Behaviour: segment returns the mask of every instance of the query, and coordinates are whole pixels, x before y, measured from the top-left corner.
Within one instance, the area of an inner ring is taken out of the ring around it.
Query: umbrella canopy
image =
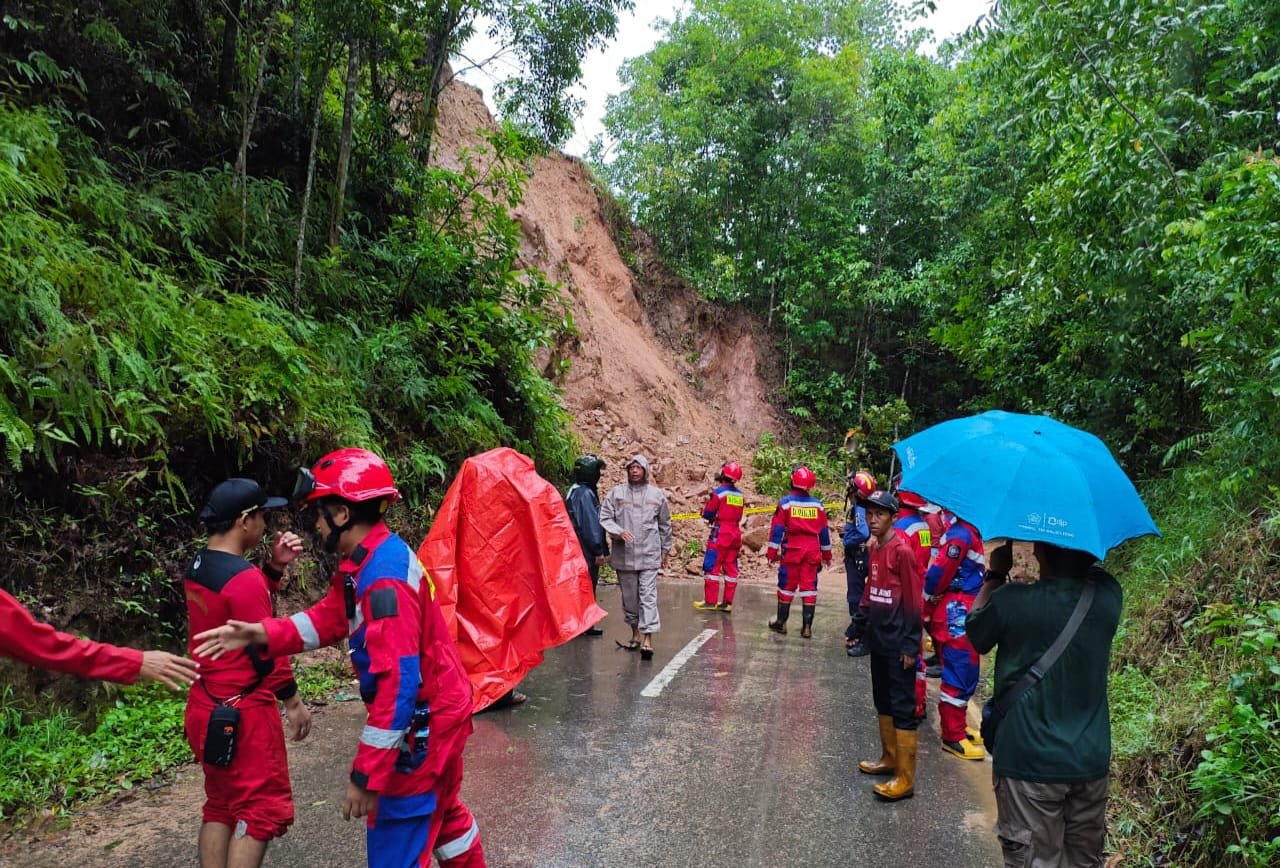
[[[1107,551],[1129,538],[1160,534],[1137,492],[1104,443],[1095,436],[1047,417],[991,411],[982,414],[940,423],[893,445],[903,465],[901,487],[942,505],[976,526],[984,537],[1047,542],[1105,557]]]

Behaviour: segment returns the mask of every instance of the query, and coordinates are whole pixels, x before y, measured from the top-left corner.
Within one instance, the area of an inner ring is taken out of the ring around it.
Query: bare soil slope
[[[777,431],[781,423],[766,397],[777,376],[764,330],[747,315],[710,304],[663,267],[652,242],[640,230],[633,230],[632,271],[609,229],[611,214],[594,187],[588,169],[579,161],[556,152],[537,159],[517,216],[524,232],[523,264],[563,284],[579,336],[560,351],[572,364],[559,383],[583,447],[604,457],[608,465],[601,487],[623,480],[622,464],[631,453],[642,452],[652,458],[656,482],[668,490],[674,512],[697,511],[722,461],[737,460],[747,467],[746,491],[751,494],[749,460],[761,433]],[[436,152],[442,164],[456,163],[462,150],[482,147],[478,132],[494,124],[479,90],[455,80],[442,95]],[[704,537],[702,522],[677,523],[679,544]]]

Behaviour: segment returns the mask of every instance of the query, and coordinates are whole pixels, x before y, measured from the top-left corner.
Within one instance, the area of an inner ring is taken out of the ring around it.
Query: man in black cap
[[[262,863],[269,840],[284,834],[294,817],[283,730],[276,704],[282,702],[294,741],[303,739],[310,729],[310,713],[299,697],[288,658],[261,658],[253,647],[217,658],[196,656],[189,638],[189,648],[201,667],[200,685],[190,691],[185,720],[187,738],[204,771],[206,799],[199,838],[200,868],[255,868]],[[257,481],[233,477],[214,487],[200,515],[209,534],[208,542],[186,567],[184,587],[189,617],[189,637],[234,620],[257,622],[273,615],[271,594],[277,589],[287,566],[302,550],[301,538],[291,532],[275,532],[267,561],[259,568],[245,559],[264,540],[268,511],[287,505],[287,499],[269,497]],[[231,728],[231,749],[224,737]]]

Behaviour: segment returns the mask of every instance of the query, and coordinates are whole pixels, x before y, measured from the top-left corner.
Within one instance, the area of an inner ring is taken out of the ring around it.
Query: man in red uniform
[[[711,526],[710,533],[704,557],[704,600],[693,602],[693,608],[706,611],[716,610],[731,614],[738,576],[738,559],[742,545],[741,522],[744,511],[744,495],[736,486],[744,471],[736,461],[724,464],[716,479],[719,484],[712,492],[702,511],[702,516]],[[720,602],[720,576],[724,577],[724,599]]]
[[[780,563],[778,575],[778,608],[776,617],[769,619],[768,627],[784,636],[792,602],[798,593],[802,602],[802,638],[810,638],[816,606],[817,582],[820,563],[830,565],[832,558],[830,535],[825,509],[821,501],[811,495],[810,491],[816,483],[816,477],[807,466],[799,466],[791,474],[791,491],[780,499],[771,522],[771,537],[765,554],[770,562]]]
[[[350,654],[368,714],[351,770],[342,812],[344,818],[367,817],[367,855],[370,868],[430,866],[433,853],[444,868],[481,868],[485,862],[476,822],[460,797],[463,747],[471,732],[472,689],[434,595],[432,583],[413,551],[382,520],[386,508],[401,498],[385,461],[365,449],[340,449],[322,458],[311,470],[302,470],[296,495],[315,511],[314,526],[326,550],[342,556],[327,596],[305,612],[257,623],[233,622],[200,635],[199,653],[216,656],[254,644],[263,655],[275,657],[312,649],[349,637]]]
[[[873,786],[876,796],[892,801],[913,796],[919,719],[914,712],[914,670],[919,652],[922,631],[920,578],[917,563],[904,534],[894,527],[893,519],[899,508],[895,496],[883,490],[873,492],[864,502],[870,533],[870,572],[862,601],[867,615],[866,640],[870,651],[873,699],[878,716],[882,753],[880,760],[859,762],[859,771],[873,775],[894,774],[890,780]]]
[[[58,631],[48,624],[37,621],[13,596],[0,589],[0,655],[39,668],[77,676],[131,685],[140,678],[158,681],[173,689],[190,684],[196,679],[197,667],[194,661],[163,651],[153,650],[145,652],[75,637]]]
[[[200,868],[258,868],[272,839],[284,835],[295,818],[283,729],[276,703],[282,702],[295,741],[307,737],[311,714],[300,698],[287,656],[273,661],[250,647],[243,652],[214,659],[196,655],[194,639],[188,645],[200,666],[201,680],[189,695],[185,717],[186,737],[204,773],[206,798],[199,838]],[[261,569],[245,559],[260,544],[265,534],[267,512],[287,505],[285,498],[270,498],[254,480],[233,477],[214,487],[200,515],[209,534],[208,544],[195,555],[185,570],[184,585],[191,637],[232,620],[255,621],[272,616],[272,599],[287,566],[302,549],[301,540],[293,533],[275,533],[268,560]],[[207,751],[212,716],[218,707],[235,709],[238,725],[230,758],[215,748]]]

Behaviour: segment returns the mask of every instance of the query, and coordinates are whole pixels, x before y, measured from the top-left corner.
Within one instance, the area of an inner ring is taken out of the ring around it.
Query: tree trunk
[[[236,58],[241,7],[241,0],[223,0],[225,11],[225,19],[222,44],[222,52],[219,79],[219,92],[223,99],[229,98],[235,86],[237,62]]]
[[[358,81],[359,59],[359,41],[353,38],[348,44],[348,65],[345,83],[344,108],[337,163],[336,174],[329,225],[328,240],[329,247],[337,247],[339,239],[339,232],[345,196],[352,144],[354,120],[354,102]]]
[[[428,35],[427,48],[424,57],[424,65],[430,69],[430,82],[423,140],[425,144],[422,160],[424,164],[429,163],[438,112],[438,97],[448,82],[445,74],[455,32],[461,20],[462,3],[457,0],[450,0],[439,26]]]
[[[294,312],[301,311],[302,269],[306,240],[306,232],[311,196],[313,191],[318,147],[318,138],[324,94],[333,59],[331,54],[326,57],[315,85],[315,91],[311,109],[310,132],[310,140],[306,175],[300,211],[300,219],[295,251],[294,286]]]
[[[247,215],[247,151],[255,124],[260,99],[264,84],[267,64],[267,58],[274,29],[276,3],[272,2],[266,10],[267,24],[261,42],[256,52],[257,60],[257,72],[252,93],[244,101],[242,112],[242,123],[241,138],[233,174],[233,188],[238,186],[241,192],[241,208],[240,241],[242,247],[245,242]]]

